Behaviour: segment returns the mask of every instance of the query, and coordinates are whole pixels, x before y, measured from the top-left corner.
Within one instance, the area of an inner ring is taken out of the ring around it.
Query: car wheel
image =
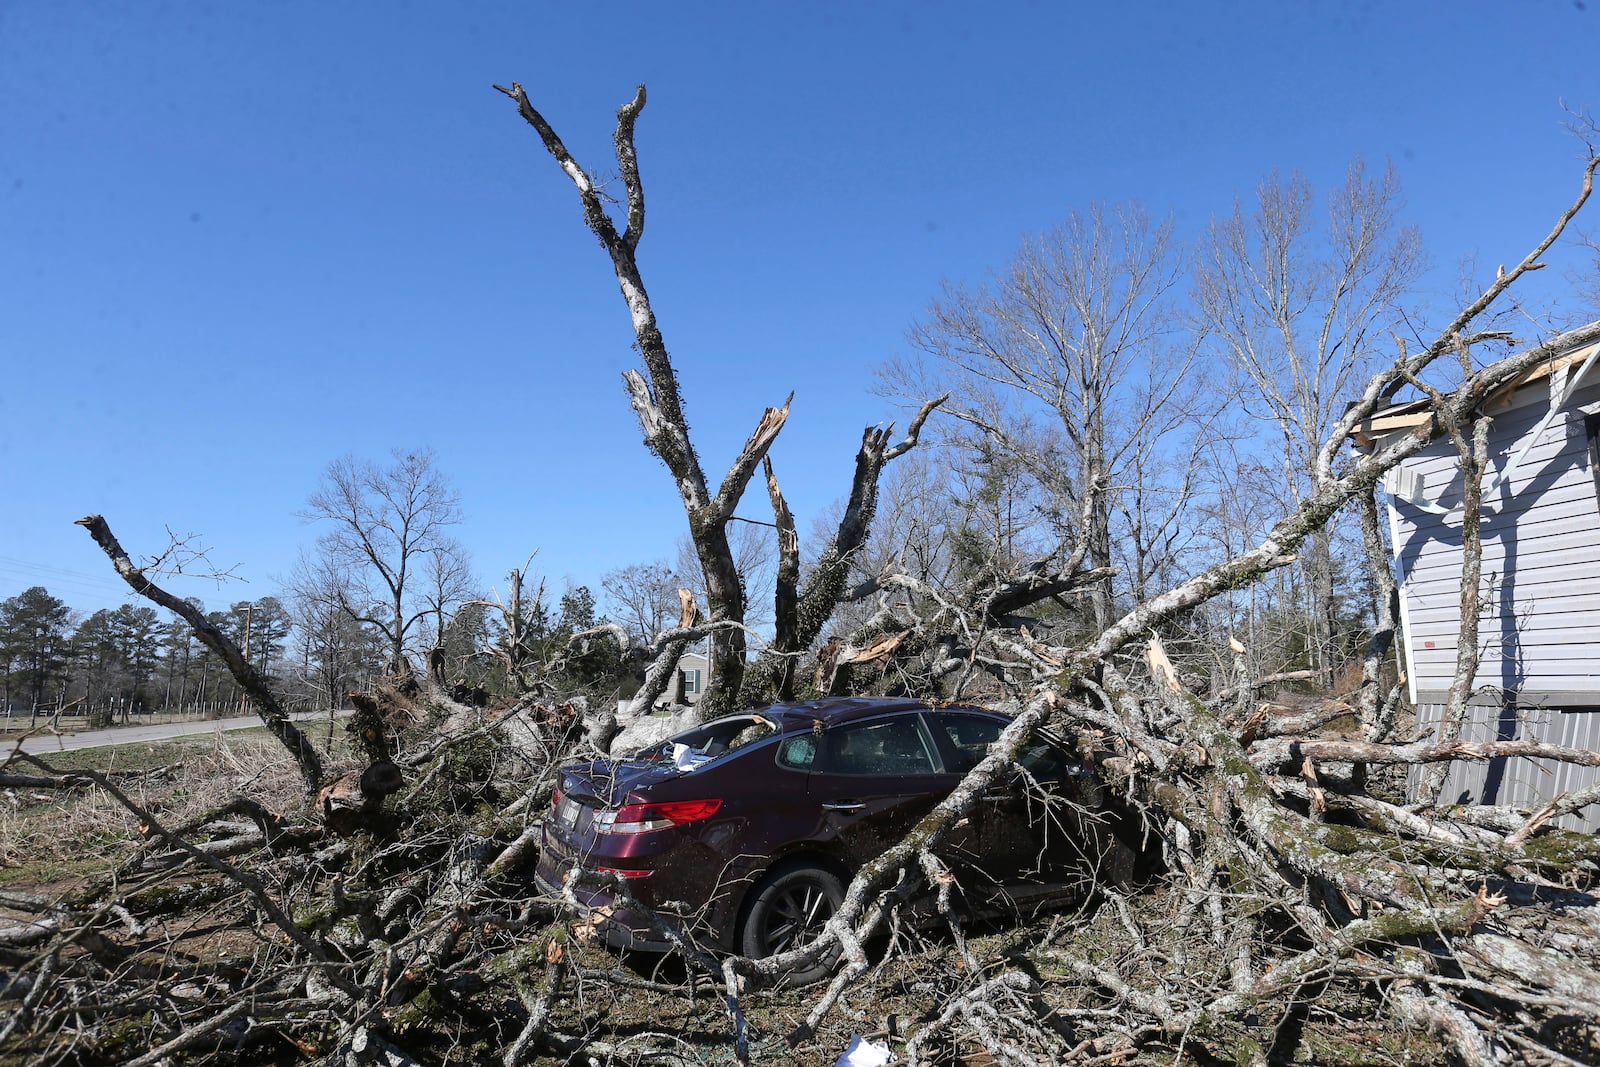
[[[812,866],[800,866],[781,871],[768,878],[758,889],[744,921],[740,942],[743,955],[757,959],[803,947],[820,935],[827,920],[835,914],[844,899],[844,888],[839,878],[827,870]],[[792,971],[780,977],[779,984],[790,987],[812,983],[828,976],[840,955],[835,948],[814,965]]]

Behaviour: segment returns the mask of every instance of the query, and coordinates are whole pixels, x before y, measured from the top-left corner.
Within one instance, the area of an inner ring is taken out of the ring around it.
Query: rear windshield
[[[641,752],[638,758],[643,760],[674,762],[684,771],[774,735],[778,732],[778,724],[765,716],[751,714],[726,718],[677,735],[658,745]]]

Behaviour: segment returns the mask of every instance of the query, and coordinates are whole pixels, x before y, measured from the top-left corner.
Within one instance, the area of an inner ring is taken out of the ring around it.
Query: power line
[[[125,583],[109,578],[0,555],[0,585],[15,583],[21,588],[33,585],[46,585],[86,595],[104,596],[117,595],[132,595]]]
[[[126,583],[115,577],[88,573],[8,556],[0,556],[0,600],[34,586],[45,587],[51,594],[67,601],[74,610],[86,610],[100,607],[142,602]],[[213,580],[199,576],[184,576],[186,580]],[[72,601],[88,601],[87,606]],[[217,581],[218,590],[223,584]]]
[[[46,574],[51,574],[111,585],[117,584],[101,574],[92,574],[8,556],[0,555],[0,567],[12,568]]]

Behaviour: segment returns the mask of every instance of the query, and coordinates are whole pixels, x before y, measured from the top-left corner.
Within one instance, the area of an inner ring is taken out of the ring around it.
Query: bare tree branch
[[[322,786],[323,772],[320,758],[308,739],[296,728],[261,674],[234,643],[189,602],[174,596],[157,586],[133,563],[101,516],[92,514],[75,522],[85,528],[111,561],[118,573],[136,593],[169,610],[185,620],[204,643],[221,657],[231,673],[255,704],[265,727],[294,757],[309,792],[314,792]]]

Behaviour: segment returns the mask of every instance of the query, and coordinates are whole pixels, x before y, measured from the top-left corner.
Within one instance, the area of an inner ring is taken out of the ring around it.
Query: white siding
[[[1483,570],[1488,607],[1479,622],[1482,659],[1477,682],[1524,695],[1525,701],[1556,701],[1567,706],[1600,705],[1600,512],[1585,425],[1585,415],[1600,409],[1600,385],[1586,386],[1573,398],[1504,485],[1485,499]],[[1407,627],[1409,674],[1418,700],[1439,699],[1453,675],[1460,628],[1461,516],[1458,508],[1441,517],[1401,502],[1391,502],[1391,517]],[[1495,411],[1490,440],[1491,470],[1498,470],[1524,442],[1548,408],[1548,391],[1542,383],[1520,390],[1509,407]],[[1459,500],[1460,476],[1454,446],[1448,440],[1436,442],[1406,465],[1422,475],[1430,497],[1447,506]]]

